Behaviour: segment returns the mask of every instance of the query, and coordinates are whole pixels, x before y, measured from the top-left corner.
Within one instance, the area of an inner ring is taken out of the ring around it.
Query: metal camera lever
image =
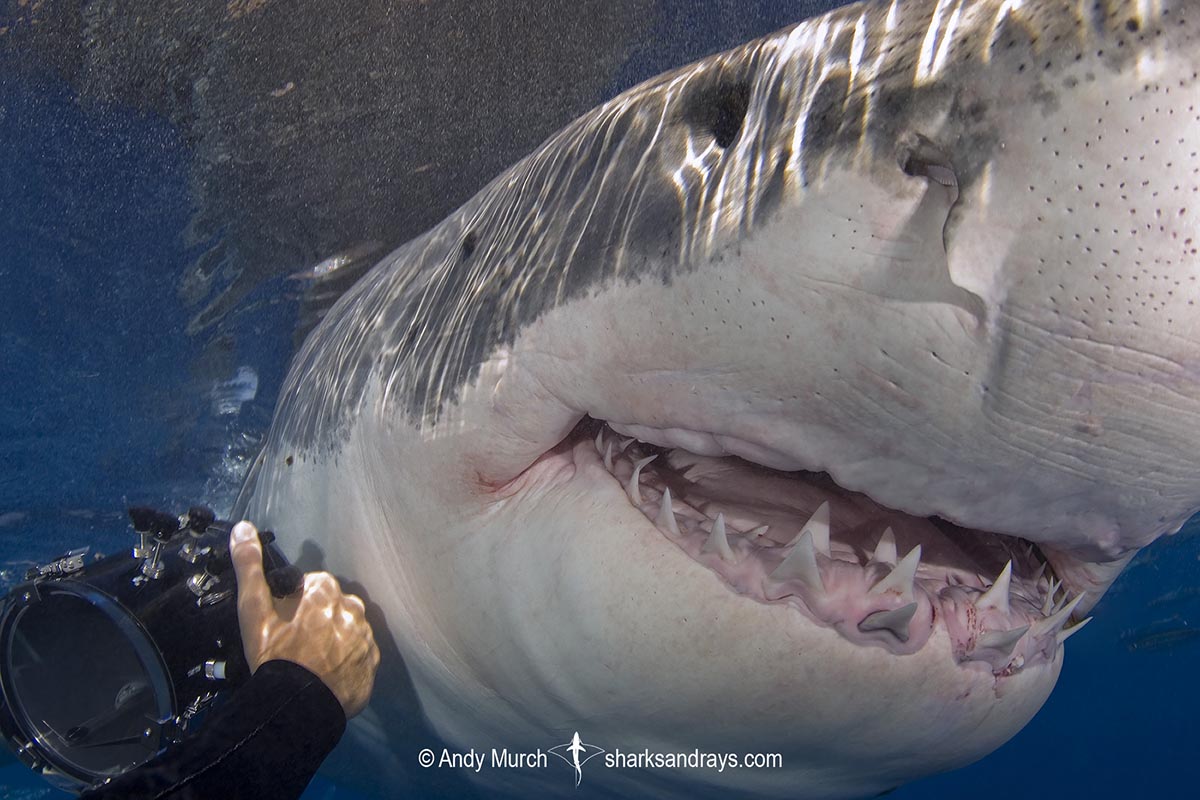
[[[140,544],[133,549],[133,557],[142,559],[140,574],[133,579],[135,583],[145,579],[156,580],[162,576],[164,569],[161,559],[162,547],[186,526],[186,517],[178,517],[146,507],[131,507],[128,512],[135,531],[140,537]]]

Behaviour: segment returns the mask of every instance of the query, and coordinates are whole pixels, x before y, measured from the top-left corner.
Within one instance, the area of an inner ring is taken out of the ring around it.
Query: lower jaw
[[[962,529],[939,520],[920,519],[884,508],[863,495],[843,490],[822,474],[777,472],[733,457],[713,458],[648,445],[616,435],[603,424],[588,420],[572,435],[570,452],[578,468],[603,468],[622,486],[629,502],[646,516],[648,522],[689,557],[709,568],[725,585],[748,602],[785,605],[859,646],[882,648],[901,656],[925,649],[937,625],[944,628],[952,645],[948,657],[965,669],[990,671],[998,681],[1037,664],[1053,661],[1063,642],[1087,622],[1068,623],[1082,596],[1069,597],[1036,547],[1021,539]]]

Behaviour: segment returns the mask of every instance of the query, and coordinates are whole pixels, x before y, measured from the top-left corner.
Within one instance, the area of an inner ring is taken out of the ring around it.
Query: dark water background
[[[121,510],[130,502],[180,508],[198,499],[226,507],[266,429],[303,309],[301,290],[286,274],[312,265],[299,250],[294,265],[259,275],[213,327],[188,331],[197,309],[179,281],[229,230],[218,225],[203,236],[185,235],[198,212],[193,157],[196,144],[174,119],[126,104],[81,99],[77,87],[52,70],[31,71],[0,51],[0,584],[9,585],[28,565],[84,543],[110,553],[131,543]],[[1139,557],[1102,602],[1091,625],[1071,641],[1060,683],[1041,713],[1014,740],[976,765],[901,788],[894,798],[1149,797],[1188,795],[1192,763],[1200,751],[1195,722],[1200,706],[1194,687],[1200,660],[1200,541],[1195,520],[1178,536],[1159,543]],[[595,102],[667,67],[805,16],[798,4],[760,3],[749,17],[718,10],[693,15],[689,4],[665,3],[594,98]],[[47,798],[60,796],[0,754],[0,798]],[[349,800],[355,795],[318,778],[304,797]],[[456,192],[472,191],[458,175]]]

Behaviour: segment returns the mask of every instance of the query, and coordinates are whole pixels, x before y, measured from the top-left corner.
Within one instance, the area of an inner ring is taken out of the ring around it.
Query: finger
[[[238,602],[239,616],[243,630],[249,625],[259,625],[273,610],[271,594],[263,573],[262,550],[257,531],[251,523],[244,521],[234,526],[230,539],[230,552],[238,589]]]
[[[380,660],[380,652],[377,645],[372,638],[366,642],[366,658],[370,669],[374,670],[378,667]]]
[[[305,573],[304,594],[311,597],[315,600],[325,604],[332,604],[341,594],[337,579],[330,573],[322,571]]]
[[[361,618],[365,617],[365,605],[362,599],[356,595],[351,594],[343,596],[343,603],[357,618]]]

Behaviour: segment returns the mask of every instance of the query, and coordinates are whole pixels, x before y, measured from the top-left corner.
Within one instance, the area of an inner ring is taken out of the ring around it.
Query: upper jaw
[[[1001,535],[1024,538],[1046,546],[1064,566],[1064,573],[1077,577],[1080,591],[1102,591],[1120,570],[1120,566],[1108,569],[1099,566],[1086,577],[1075,565],[1125,564],[1138,547],[1123,544],[1122,537],[1112,535],[1112,524],[1101,515],[1084,508],[1072,516],[1096,520],[1095,539],[1088,539],[1088,532],[1075,529],[1054,532],[1008,524],[1010,519],[980,512],[981,505],[937,499],[936,492],[908,494],[898,503],[894,494],[881,499],[888,480],[873,484],[852,479],[842,483],[836,467],[812,462],[796,451],[723,433],[711,433],[676,427],[654,427],[636,423],[609,422],[609,426],[614,432],[641,442],[668,448],[680,448],[699,455],[714,457],[735,456],[775,470],[825,472],[833,476],[839,485],[866,495],[886,506],[919,517],[937,517],[964,528],[977,528]],[[946,511],[947,507],[953,508],[960,513]]]

